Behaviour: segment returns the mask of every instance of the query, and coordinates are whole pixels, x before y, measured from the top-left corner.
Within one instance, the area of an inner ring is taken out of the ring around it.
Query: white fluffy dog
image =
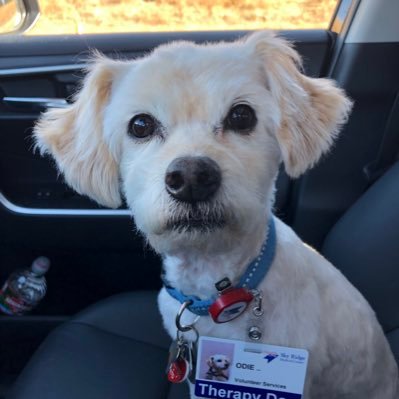
[[[276,175],[282,161],[289,176],[297,177],[311,167],[331,146],[350,110],[352,104],[331,80],[306,78],[300,71],[300,57],[286,41],[267,32],[259,32],[237,42],[204,45],[182,42],[162,46],[147,56],[133,61],[116,61],[99,56],[92,66],[74,103],[65,109],[48,110],[34,129],[37,144],[42,153],[51,153],[67,182],[77,191],[111,208],[121,205],[121,190],[132,212],[137,226],[155,250],[163,256],[165,275],[169,284],[186,294],[206,299],[216,294],[215,283],[226,277],[235,285],[249,264],[257,255],[266,237],[273,203]],[[307,349],[310,354],[304,393],[306,399],[325,399],[346,398],[397,399],[398,370],[389,346],[372,310],[360,293],[322,256],[303,243],[289,227],[275,218],[277,245],[273,264],[258,288],[263,291],[262,343]],[[242,340],[247,336],[247,319],[253,316],[248,311],[229,323],[215,324],[209,316],[201,317],[196,326],[201,335]],[[166,328],[172,337],[176,336],[175,317],[181,305],[162,288],[159,297],[159,304]],[[184,323],[196,317],[190,312],[185,312]]]

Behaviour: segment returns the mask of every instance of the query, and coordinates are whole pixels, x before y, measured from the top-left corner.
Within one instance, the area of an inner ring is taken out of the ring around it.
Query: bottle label
[[[6,314],[11,315],[20,315],[29,311],[32,310],[33,306],[29,304],[21,298],[16,297],[12,292],[8,286],[8,283],[6,282],[0,291],[0,311]]]

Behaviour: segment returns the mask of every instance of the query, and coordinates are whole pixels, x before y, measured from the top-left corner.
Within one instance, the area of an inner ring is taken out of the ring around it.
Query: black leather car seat
[[[140,292],[119,295],[94,305],[51,333],[31,360],[6,399],[110,399],[115,398],[128,399],[189,398],[186,384],[170,386],[166,380],[164,371],[167,359],[168,338],[164,332],[156,304],[156,292]],[[397,359],[399,360],[399,168],[397,163],[361,197],[335,225],[325,240],[323,252],[364,294],[376,311],[377,315],[385,330]]]
[[[362,293],[370,303],[383,327],[396,358],[399,364],[399,162],[394,165],[375,183],[362,196],[340,219],[329,233],[325,240],[322,252]]]
[[[52,332],[35,354],[8,395],[7,399],[132,399],[179,399],[188,398],[188,388],[186,384],[174,385],[168,383],[165,373],[169,344],[169,339],[163,328],[156,301],[156,292],[138,292],[121,294],[95,304]]]

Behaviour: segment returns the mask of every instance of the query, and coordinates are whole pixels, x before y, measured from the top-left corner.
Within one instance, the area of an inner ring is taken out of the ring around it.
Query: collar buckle
[[[227,277],[224,278],[216,283],[215,282],[215,287],[217,290],[219,295],[220,295],[232,289],[232,284],[229,278]]]

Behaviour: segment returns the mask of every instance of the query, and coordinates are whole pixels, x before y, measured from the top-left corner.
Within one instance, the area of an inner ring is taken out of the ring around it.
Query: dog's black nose
[[[193,203],[202,201],[206,201],[219,189],[221,182],[221,171],[217,163],[208,157],[201,157],[183,157],[177,158],[171,162],[166,171],[165,180],[166,188],[170,195],[176,199],[183,202]]]

